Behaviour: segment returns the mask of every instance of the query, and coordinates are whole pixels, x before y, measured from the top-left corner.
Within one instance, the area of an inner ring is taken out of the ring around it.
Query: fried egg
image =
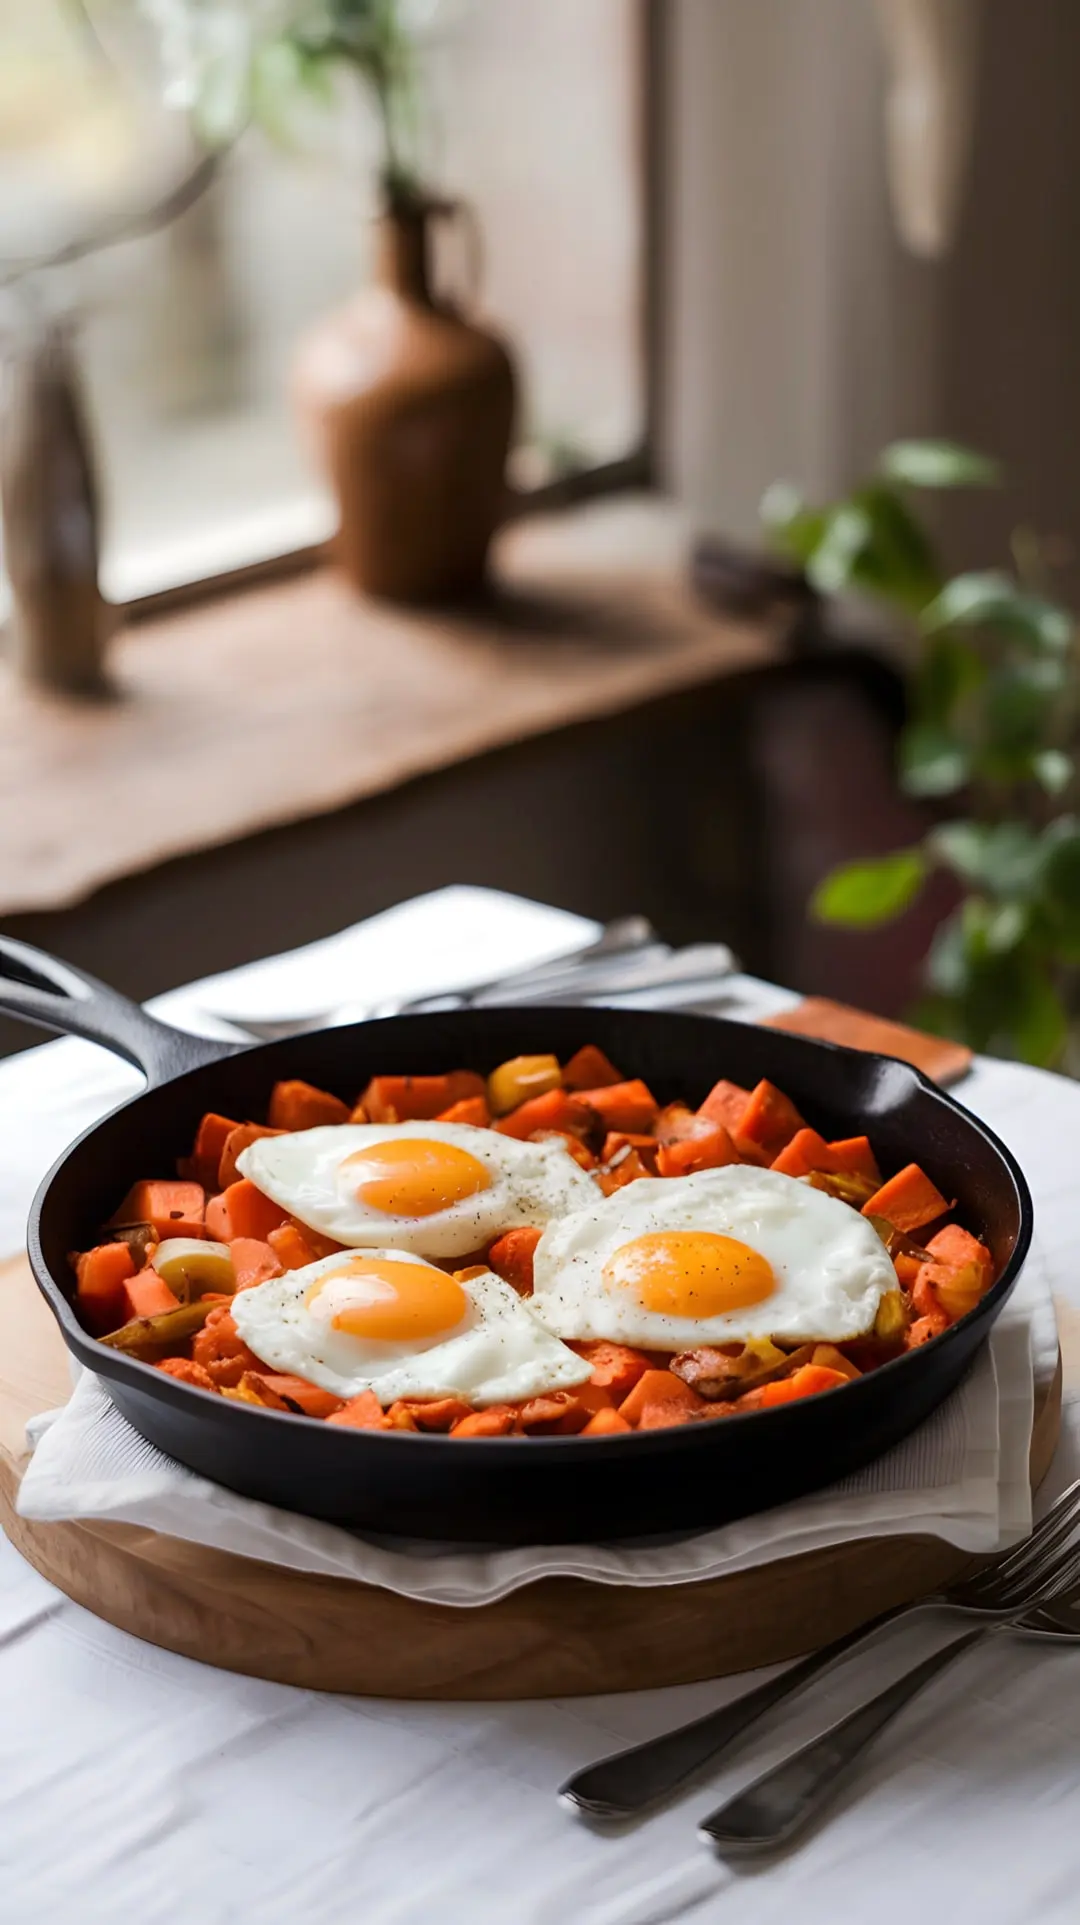
[[[403,1397],[457,1396],[475,1406],[523,1400],[547,1390],[569,1388],[587,1379],[591,1367],[541,1326],[524,1299],[490,1271],[458,1279],[411,1253],[385,1248],[357,1253],[336,1254],[242,1291],[232,1301],[232,1312],[242,1339],[266,1365],[300,1376],[346,1399],[370,1388],[384,1407]]]
[[[841,1342],[871,1330],[881,1299],[897,1283],[892,1263],[873,1226],[845,1203],[781,1173],[731,1164],[680,1178],[639,1180],[586,1208],[547,1226],[534,1254],[534,1309],[547,1328],[562,1338],[611,1340],[667,1351],[760,1338]]]
[[[393,1125],[336,1125],[256,1139],[236,1160],[243,1176],[302,1223],[347,1246],[358,1248],[392,1246],[432,1257],[453,1257],[476,1251],[506,1229],[521,1225],[541,1225],[595,1199],[596,1188],[559,1139],[520,1141],[482,1127],[419,1121]]]

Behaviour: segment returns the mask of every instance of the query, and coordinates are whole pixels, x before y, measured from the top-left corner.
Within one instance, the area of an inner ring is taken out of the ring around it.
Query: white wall
[[[1080,519],[1080,118],[1074,107],[1080,67],[1080,9],[1075,0],[995,0],[985,8],[972,177],[954,253],[940,268],[913,261],[896,242],[886,192],[882,129],[882,64],[871,0],[669,0],[667,225],[669,257],[663,459],[668,483],[701,514],[737,533],[753,530],[761,488],[780,474],[818,491],[849,483],[882,441],[897,433],[950,432],[979,442],[1007,460],[1015,485],[997,500],[958,505],[949,524],[965,557],[999,558],[1009,525],[1018,517],[1071,533]]]

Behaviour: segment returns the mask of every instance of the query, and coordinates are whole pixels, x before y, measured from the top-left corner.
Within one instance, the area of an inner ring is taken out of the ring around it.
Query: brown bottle
[[[46,323],[10,346],[0,396],[0,500],[4,555],[12,596],[12,656],[18,676],[27,683],[71,694],[97,695],[105,691],[104,654],[114,618],[98,587],[98,505],[92,446],[82,407],[67,332],[61,323]]]
[[[515,378],[510,356],[498,338],[466,320],[430,287],[431,222],[446,207],[422,204],[389,212],[380,220],[375,283],[314,327],[303,341],[295,364],[294,391],[301,416],[336,492],[340,508],[338,556],[350,580],[362,591],[406,603],[444,598],[474,590],[482,579],[491,537],[503,513],[506,463],[514,414]]]

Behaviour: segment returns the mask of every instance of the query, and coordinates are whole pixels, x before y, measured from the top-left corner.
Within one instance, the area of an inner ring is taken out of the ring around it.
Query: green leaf
[[[984,682],[988,666],[978,651],[963,635],[949,632],[927,638],[915,678],[915,709],[922,722],[944,724],[955,709]]]
[[[1063,792],[1072,781],[1075,771],[1075,764],[1069,755],[1057,749],[1050,748],[1039,752],[1032,757],[1032,771],[1035,778],[1049,795],[1057,795]]]
[[[929,988],[942,997],[956,1000],[962,997],[968,986],[970,974],[968,950],[964,922],[964,910],[962,906],[938,926],[934,936],[922,971]]]
[[[1038,887],[1044,860],[1044,848],[1041,836],[1021,822],[1005,822],[994,826],[961,820],[939,825],[932,831],[928,840],[932,854],[967,885],[995,896],[1030,897]]]
[[[1041,899],[1052,917],[1073,930],[1080,928],[1080,824],[1075,817],[1063,816],[1047,828],[1042,839],[1043,853],[1041,876]]]
[[[982,707],[982,740],[977,759],[979,769],[995,780],[1009,781],[1034,779],[1034,758],[1041,753],[1069,675],[1067,664],[1058,658],[1041,657],[1008,662],[993,670],[987,678]]]
[[[779,481],[766,490],[760,505],[760,515],[775,548],[804,567],[822,540],[827,520],[825,511],[809,508],[794,485]]]
[[[996,906],[973,896],[937,931],[924,972],[941,1025],[954,1026],[973,1047],[1042,1064],[1055,1062],[1065,1039],[1067,1020],[1046,960],[1040,955],[1016,912],[1017,905]]]
[[[934,724],[915,723],[906,727],[901,738],[899,760],[901,785],[908,794],[920,797],[933,797],[951,794],[965,787],[971,775],[971,757],[967,747],[945,728]]]
[[[811,913],[819,921],[854,928],[869,929],[890,921],[902,913],[915,898],[928,872],[927,860],[921,849],[911,848],[880,857],[852,862],[833,871],[817,888],[811,901]]]
[[[870,519],[870,534],[855,562],[852,578],[853,585],[899,604],[907,613],[920,614],[941,588],[941,577],[935,553],[922,526],[899,494],[881,483],[872,483],[861,489],[853,500]]]
[[[823,595],[837,594],[855,585],[858,579],[857,564],[870,538],[872,526],[870,516],[864,508],[852,503],[843,503],[827,516],[821,538],[806,562],[806,573],[813,587]]]
[[[1040,1066],[1051,1066],[1061,1053],[1068,1031],[1067,1013],[1045,967],[1032,958],[1019,974],[1013,986],[1008,1031],[1016,1053],[1023,1061]]]
[[[1002,471],[997,462],[960,444],[942,439],[897,441],[885,448],[878,460],[878,471],[892,481],[921,488],[985,487],[999,485]]]
[[[1074,631],[1071,617],[1057,605],[1020,589],[1008,575],[998,571],[965,574],[950,580],[924,611],[921,618],[924,633],[933,634],[950,627],[994,627],[1008,631],[1033,644],[1060,653],[1068,648]]]

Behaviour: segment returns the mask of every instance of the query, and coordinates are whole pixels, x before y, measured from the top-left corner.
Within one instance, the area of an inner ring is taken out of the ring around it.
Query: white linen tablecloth
[[[612,1697],[503,1705],[430,1705],[330,1697],[246,1679],[167,1654],[106,1626],[59,1595],[0,1538],[0,1925],[160,1925],[285,1925],[665,1925],[676,1920],[833,1925],[840,1920],[906,1925],[923,1913],[969,1925],[1054,1925],[1078,1917],[1080,1833],[1070,1818],[1080,1791],[1080,1650],[1055,1652],[994,1638],[931,1687],[880,1743],[827,1827],[766,1870],[731,1870],[696,1840],[695,1821],[796,1741],[801,1742],[949,1633],[944,1623],[910,1627],[838,1671],[745,1743],[704,1788],[622,1837],[597,1836],[556,1802],[555,1786],[586,1760],[725,1702],[746,1687],[743,1679]],[[1023,1161],[1036,1196],[1041,1248],[1056,1292],[1080,1306],[1073,1251],[1078,1221],[1073,1146],[1080,1131],[1080,1088],[1031,1070],[981,1061],[958,1093],[1005,1137]],[[121,1067],[101,1095],[100,1053],[67,1042],[0,1069],[0,1113],[20,1118],[0,1197],[0,1250],[10,1250],[32,1183],[66,1136],[135,1085]],[[787,998],[744,977],[731,984],[736,1013],[756,1014]],[[1080,1465],[1073,1409],[1051,1483],[1056,1490]]]

